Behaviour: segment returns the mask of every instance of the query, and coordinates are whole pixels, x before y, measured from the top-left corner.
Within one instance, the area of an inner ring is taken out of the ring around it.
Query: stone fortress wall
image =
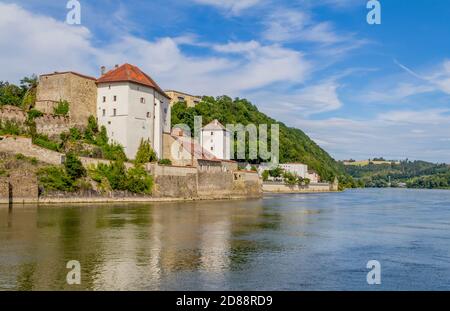
[[[131,202],[139,199],[143,201],[150,200],[178,199],[182,200],[251,198],[262,196],[262,185],[257,173],[242,171],[234,172],[224,168],[218,169],[214,167],[210,170],[191,167],[163,166],[154,163],[146,164],[146,169],[154,178],[155,184],[152,198],[128,198]],[[15,202],[13,203],[54,202],[90,202],[93,198],[78,196],[70,199],[66,196],[53,198],[38,197],[36,176],[28,176],[26,172],[19,172],[17,177],[11,176],[9,180],[0,179],[0,203]],[[15,154],[21,154],[52,165],[61,165],[64,161],[65,155],[33,145],[31,138],[0,136],[0,151]],[[79,158],[85,167],[102,163],[109,164],[107,160],[84,158]],[[95,197],[95,201],[115,201],[116,198],[112,197]],[[131,167],[132,163],[127,163],[126,167]],[[127,200],[121,197],[117,200]],[[22,189],[32,189],[27,191]]]
[[[70,126],[84,127],[90,115],[96,116],[97,96],[97,90],[96,79],[73,72],[63,72],[44,75],[40,76],[37,91],[36,104],[35,108],[40,111],[47,114],[53,114],[55,108],[61,100],[65,100],[69,102],[70,106],[69,112]]]

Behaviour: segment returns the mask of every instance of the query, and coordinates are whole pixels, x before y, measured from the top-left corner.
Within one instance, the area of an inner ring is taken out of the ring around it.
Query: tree
[[[86,171],[83,165],[77,156],[73,153],[69,153],[66,155],[66,159],[64,164],[67,175],[74,181],[82,177],[86,177]]]
[[[151,162],[154,162],[159,161],[155,152],[152,148],[149,141],[147,140],[141,139],[140,145],[135,158],[135,164],[143,164]]]

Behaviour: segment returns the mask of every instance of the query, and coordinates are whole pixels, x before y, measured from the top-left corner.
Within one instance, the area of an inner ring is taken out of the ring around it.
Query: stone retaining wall
[[[311,184],[308,186],[290,186],[280,183],[263,183],[263,191],[270,193],[303,193],[326,192],[331,192],[335,191],[330,183],[323,183]]]
[[[20,137],[0,136],[0,151],[7,152],[15,154],[22,154],[27,157],[34,158],[42,162],[54,165],[59,165],[63,163],[64,155],[60,153],[39,147],[32,144],[32,139],[24,137]]]

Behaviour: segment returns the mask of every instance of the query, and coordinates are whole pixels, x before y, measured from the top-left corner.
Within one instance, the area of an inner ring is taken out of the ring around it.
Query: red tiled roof
[[[170,98],[158,85],[153,79],[142,71],[137,67],[129,64],[124,64],[124,65],[109,71],[97,80],[97,83],[125,82],[131,82],[146,86],[153,88],[157,91],[162,95],[169,99]]]

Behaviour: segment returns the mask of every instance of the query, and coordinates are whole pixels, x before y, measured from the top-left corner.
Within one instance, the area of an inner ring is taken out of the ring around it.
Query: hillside
[[[194,127],[194,116],[202,116],[203,120],[203,126],[217,118],[223,124],[240,124],[244,125],[253,124],[257,125],[262,124],[280,124],[280,163],[295,162],[301,162],[308,165],[312,169],[318,172],[323,179],[331,181],[336,177],[344,174],[342,166],[338,163],[325,151],[321,148],[302,131],[298,129],[288,127],[284,124],[273,119],[261,112],[253,105],[248,101],[244,99],[237,99],[233,100],[226,96],[216,98],[210,97],[203,97],[202,102],[192,108],[188,108],[185,103],[177,103],[172,109],[172,124],[188,124],[192,130]]]
[[[345,166],[345,171],[354,178],[367,187],[388,187],[391,180],[391,186],[395,187],[404,182],[409,188],[450,188],[450,167],[445,164],[437,164],[421,161],[410,161],[406,160],[398,163],[382,164],[377,165],[372,162],[365,166],[351,165]]]

